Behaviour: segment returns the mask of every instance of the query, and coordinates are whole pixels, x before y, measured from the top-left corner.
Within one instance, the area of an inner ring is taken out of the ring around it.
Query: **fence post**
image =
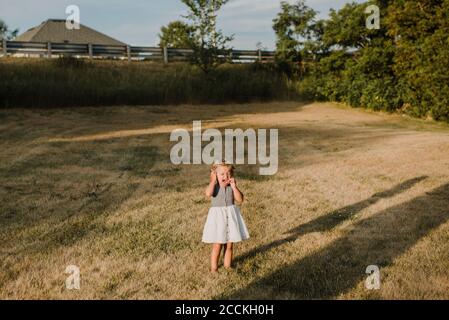
[[[92,43],[88,43],[88,51],[89,59],[92,59],[93,57],[93,48]]]
[[[165,45],[163,48],[164,63],[167,64],[168,62],[168,49]]]
[[[47,58],[51,58],[52,56],[52,49],[51,42],[47,42]]]
[[[258,51],[258,59],[260,63],[262,60],[262,52],[259,48]]]
[[[3,54],[6,58],[7,54],[7,41],[8,40],[4,39],[2,41],[2,48]]]
[[[126,46],[126,51],[128,62],[132,61],[131,60],[131,49],[129,45]]]

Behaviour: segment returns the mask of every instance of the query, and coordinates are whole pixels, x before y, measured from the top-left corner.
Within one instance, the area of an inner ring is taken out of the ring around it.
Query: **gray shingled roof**
[[[65,25],[66,20],[54,19],[50,19],[41,23],[39,26],[32,28],[15,38],[14,41],[35,42],[71,43],[87,44],[88,43],[104,45],[126,45],[126,44],[113,38],[81,24],[79,29],[68,30]]]

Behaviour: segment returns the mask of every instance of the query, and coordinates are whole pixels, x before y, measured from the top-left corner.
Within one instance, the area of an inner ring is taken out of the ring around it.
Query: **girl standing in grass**
[[[228,269],[231,268],[233,253],[233,243],[248,239],[249,235],[247,228],[238,207],[234,205],[234,200],[240,204],[243,202],[243,193],[238,189],[236,181],[233,175],[235,167],[223,161],[213,165],[210,174],[210,182],[205,192],[207,197],[211,198],[211,205],[203,231],[202,242],[213,243],[211,257],[211,272],[216,272],[218,269],[218,262],[222,246],[225,244],[224,267]]]

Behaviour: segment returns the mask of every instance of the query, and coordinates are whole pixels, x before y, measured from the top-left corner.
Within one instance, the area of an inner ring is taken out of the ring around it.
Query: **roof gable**
[[[80,24],[80,29],[76,29],[70,30],[66,28],[66,20],[50,19],[45,21],[38,26],[30,29],[13,40],[17,41],[34,42],[73,43],[77,43],[84,44],[88,43],[104,45],[126,45],[126,44],[84,25]]]

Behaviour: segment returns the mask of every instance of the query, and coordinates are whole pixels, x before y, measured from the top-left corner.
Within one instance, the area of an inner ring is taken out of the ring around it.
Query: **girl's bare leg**
[[[211,272],[216,272],[218,269],[218,263],[220,255],[220,253],[222,245],[219,243],[214,243],[212,248],[211,259]]]
[[[226,249],[224,259],[224,267],[228,269],[231,268],[233,255],[233,244],[232,242],[228,242],[226,245]]]

